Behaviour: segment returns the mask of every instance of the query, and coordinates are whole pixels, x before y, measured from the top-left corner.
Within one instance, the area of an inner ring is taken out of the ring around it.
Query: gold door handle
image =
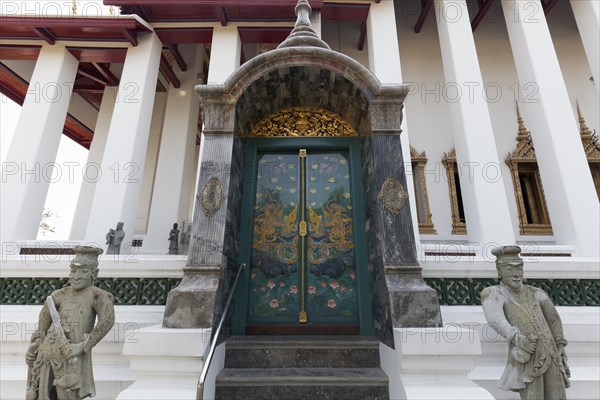
[[[301,211],[301,220],[299,226],[299,230],[301,246],[301,266],[300,264],[301,272],[301,307],[299,315],[299,323],[307,323],[307,314],[305,308],[305,243],[307,231],[307,224],[305,220],[306,197],[305,196],[306,189],[305,172],[305,165],[307,153],[307,149],[300,149],[299,153],[301,165],[300,169],[301,173],[300,192],[301,199],[300,203]]]

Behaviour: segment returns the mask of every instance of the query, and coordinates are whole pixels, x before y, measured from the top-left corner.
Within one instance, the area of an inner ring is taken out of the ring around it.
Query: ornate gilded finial
[[[577,109],[579,121],[580,129],[580,135],[586,156],[589,162],[590,161],[596,162],[600,161],[600,140],[594,129],[593,133],[587,126],[586,124],[578,103],[577,101]],[[600,191],[599,193],[599,199],[600,197]]]
[[[587,137],[592,135],[592,134],[591,130],[587,127],[585,120],[581,112],[580,107],[578,101],[576,101],[577,107],[578,116],[580,128],[580,135],[583,137]]]
[[[310,21],[310,17],[312,10],[308,0],[299,0],[295,8],[297,19],[295,26],[286,40],[279,45],[278,48],[294,47],[301,46],[319,47],[322,48],[331,49],[319,36],[312,27]]]
[[[524,124],[523,119],[520,113],[519,107],[517,101],[516,103],[515,101],[518,120],[518,137],[530,136],[530,133],[526,128]]]

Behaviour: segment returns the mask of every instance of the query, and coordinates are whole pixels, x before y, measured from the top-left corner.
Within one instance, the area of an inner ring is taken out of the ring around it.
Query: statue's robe
[[[121,229],[116,229],[113,233],[112,238],[108,239],[110,232],[107,236],[108,244],[107,255],[112,254],[120,254],[120,250],[122,242],[123,241],[125,236],[125,232]]]
[[[567,342],[564,337],[561,320],[551,300],[543,290],[527,285],[523,285],[519,294],[515,294],[508,286],[502,284],[484,289],[481,295],[483,309],[487,320],[494,329],[502,336],[507,339],[509,344],[507,364],[502,376],[497,385],[500,389],[505,390],[520,391],[522,399],[566,399],[565,386],[568,382],[568,374],[565,368],[558,346],[566,346]],[[516,353],[526,354],[516,347],[515,342],[517,333],[526,336],[535,335],[538,339],[535,351],[527,362],[523,363],[519,361],[519,357]]]
[[[96,393],[93,374],[91,349],[113,328],[115,318],[112,294],[94,286],[90,286],[80,291],[76,291],[69,286],[55,291],[51,295],[54,301],[60,317],[63,330],[70,343],[77,344],[84,341],[84,334],[89,334],[89,339],[84,347],[84,353],[77,357],[75,365],[75,372],[78,376],[77,391],[77,398],[94,397]],[[39,316],[39,325],[34,337],[44,338],[52,323],[47,304],[44,304]],[[52,374],[45,377],[50,382],[39,382],[40,387],[51,386],[53,378]],[[95,324],[97,316],[99,321]]]

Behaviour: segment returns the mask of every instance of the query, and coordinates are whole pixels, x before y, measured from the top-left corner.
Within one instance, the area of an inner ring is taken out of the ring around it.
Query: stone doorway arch
[[[196,205],[193,218],[193,236],[182,283],[169,294],[163,326],[177,328],[208,327],[220,317],[237,265],[239,246],[240,205],[244,190],[241,179],[244,153],[241,140],[264,118],[289,107],[316,107],[337,114],[348,122],[361,138],[362,167],[370,280],[374,335],[381,341],[393,348],[393,327],[442,326],[436,292],[424,283],[418,263],[410,212],[407,200],[406,179],[400,141],[403,103],[409,90],[405,85],[382,85],[370,71],[354,60],[330,49],[313,31],[308,20],[309,11],[303,10],[300,2],[296,9],[299,19],[290,36],[277,49],[255,57],[244,64],[222,85],[200,85],[195,88],[200,99],[204,125]],[[211,214],[202,208],[202,194],[218,185],[223,194],[220,204],[211,204]]]

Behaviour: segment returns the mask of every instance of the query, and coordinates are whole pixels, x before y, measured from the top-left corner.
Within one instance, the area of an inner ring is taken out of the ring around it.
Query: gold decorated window
[[[424,151],[419,154],[411,145],[410,149],[412,169],[412,174],[415,192],[417,211],[417,215],[419,231],[422,234],[437,234],[432,221],[432,215],[430,211],[426,181],[425,168],[427,162],[427,158]]]
[[[449,153],[445,153],[442,162],[446,170],[449,189],[452,218],[452,234],[467,234],[465,213],[463,204],[459,173],[456,157],[456,152],[454,148]]]
[[[580,129],[580,135],[586,156],[593,180],[593,181],[598,198],[600,201],[600,143],[598,143],[598,136],[595,131],[593,132],[587,127],[585,121],[578,104],[577,107]]]
[[[520,235],[552,235],[552,229],[539,172],[535,151],[531,137],[530,132],[526,130],[523,121],[517,106],[518,128],[517,145],[515,150],[507,156],[505,161],[509,168],[511,173],[519,217]]]

